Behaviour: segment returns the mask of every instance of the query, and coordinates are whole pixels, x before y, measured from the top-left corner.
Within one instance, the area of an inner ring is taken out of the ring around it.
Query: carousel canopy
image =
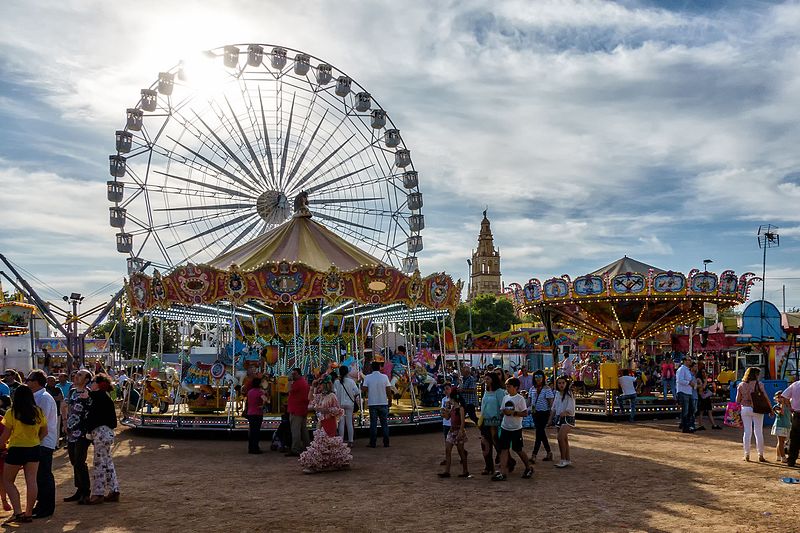
[[[213,268],[226,269],[234,264],[245,270],[255,269],[267,263],[285,261],[302,263],[316,270],[325,271],[334,265],[341,270],[351,270],[368,265],[374,266],[381,265],[388,266],[379,260],[363,251],[312,219],[309,211],[296,213],[289,221],[235,248],[220,255],[208,263]]]
[[[608,339],[638,339],[649,338],[672,329],[677,325],[693,323],[707,314],[715,316],[717,311],[744,303],[748,298],[751,285],[760,279],[747,272],[738,278],[732,270],[727,270],[718,275],[712,272],[695,269],[685,275],[679,272],[661,270],[627,257],[623,258],[594,272],[572,279],[568,275],[543,281],[531,279],[523,286],[515,283],[509,284],[506,291],[521,312],[541,315],[545,323],[559,322]]]
[[[629,256],[623,256],[622,258],[593,272],[592,275],[596,275],[601,276],[607,274],[611,276],[633,272],[646,273],[651,269],[656,273],[665,272],[662,269],[649,265],[628,257]]]

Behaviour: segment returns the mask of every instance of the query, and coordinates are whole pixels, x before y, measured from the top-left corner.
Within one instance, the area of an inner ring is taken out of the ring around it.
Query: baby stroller
[[[270,448],[272,451],[287,452],[291,447],[292,439],[290,422],[288,413],[284,412],[281,417],[281,422],[273,434],[272,442]]]

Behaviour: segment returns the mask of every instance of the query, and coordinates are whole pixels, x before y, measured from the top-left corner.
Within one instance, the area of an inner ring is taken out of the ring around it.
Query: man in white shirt
[[[626,401],[630,401],[630,421],[634,423],[637,403],[637,396],[635,386],[636,378],[632,374],[631,370],[625,368],[622,372],[623,375],[619,378],[619,383],[622,390],[622,394],[617,399],[620,409],[620,411],[624,413],[624,405]]]
[[[370,417],[370,441],[368,446],[372,448],[376,448],[377,434],[377,425],[379,419],[382,431],[384,447],[389,447],[388,407],[388,394],[395,390],[392,386],[387,376],[380,371],[380,363],[373,361],[371,365],[372,372],[365,377],[362,386],[362,391],[368,395],[368,405]]]
[[[795,467],[798,456],[800,453],[800,380],[796,380],[783,391],[781,395],[781,401],[785,408],[790,408],[792,412],[792,423],[789,438],[789,451],[787,459],[787,465],[791,467]]]
[[[525,467],[522,477],[527,480],[532,477],[533,471],[528,456],[524,450],[522,431],[522,420],[528,413],[527,404],[525,398],[518,394],[519,382],[518,378],[512,377],[506,381],[507,394],[503,398],[501,409],[503,416],[498,436],[498,448],[500,452],[501,471],[492,477],[492,481],[503,481],[507,479],[510,454],[510,449],[516,452]]]
[[[52,461],[54,449],[56,448],[59,432],[58,418],[56,401],[46,390],[47,377],[42,370],[33,370],[29,375],[26,381],[33,393],[36,404],[43,412],[47,421],[48,433],[41,442],[39,449],[40,456],[37,477],[38,494],[37,501],[32,513],[34,518],[43,518],[51,516],[55,509],[55,482],[52,470]]]
[[[574,366],[569,353],[564,354],[564,359],[561,366],[561,376],[567,377],[571,378],[574,372]]]
[[[694,429],[692,428],[694,416],[691,411],[692,401],[692,390],[695,386],[695,380],[690,368],[691,362],[691,358],[684,356],[683,363],[676,372],[676,384],[677,398],[681,408],[681,428],[683,433],[693,433]]]

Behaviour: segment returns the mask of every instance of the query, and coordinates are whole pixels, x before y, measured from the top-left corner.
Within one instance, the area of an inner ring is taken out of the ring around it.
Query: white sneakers
[[[562,460],[555,464],[556,469],[557,468],[564,468],[571,465],[571,461],[563,460]]]

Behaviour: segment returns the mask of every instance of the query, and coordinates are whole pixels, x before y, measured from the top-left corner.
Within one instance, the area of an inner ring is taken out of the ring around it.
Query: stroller
[[[273,434],[272,440],[270,448],[273,451],[286,452],[291,448],[292,440],[291,429],[288,412],[284,412],[281,417],[281,421],[278,427]]]

